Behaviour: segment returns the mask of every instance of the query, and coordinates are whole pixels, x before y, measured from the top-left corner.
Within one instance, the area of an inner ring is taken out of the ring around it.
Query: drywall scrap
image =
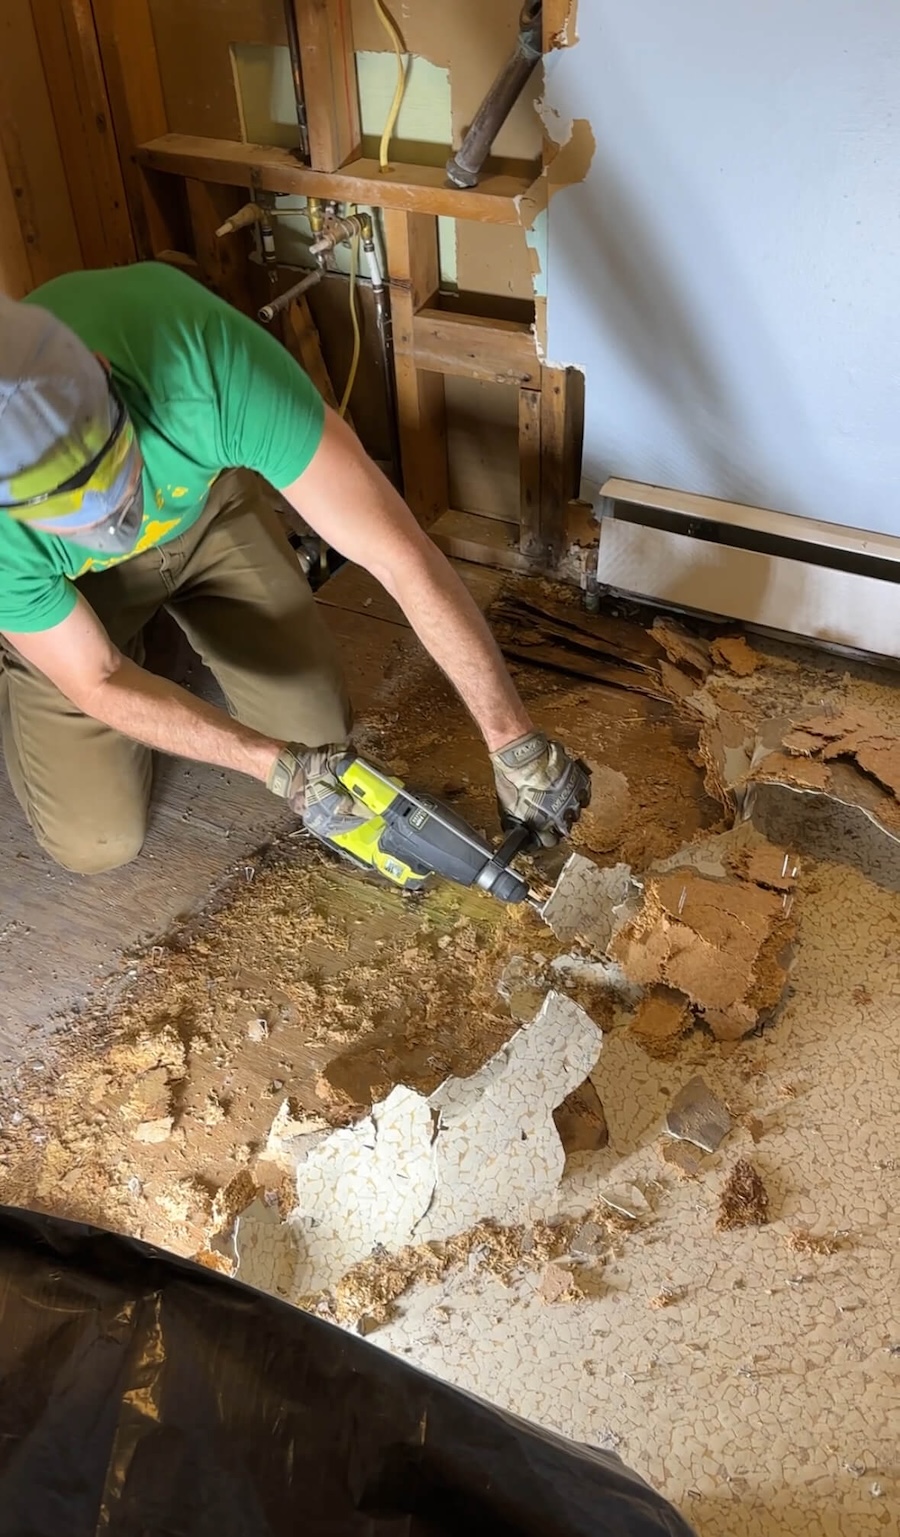
[[[428,1098],[400,1084],[360,1122],[319,1139],[295,1164],[295,1205],[285,1221],[272,1205],[257,1199],[238,1217],[234,1239],[237,1276],[246,1282],[292,1300],[333,1287],[352,1266],[380,1250],[447,1238],[489,1217],[497,1223],[522,1223],[554,1201],[566,1157],[552,1114],[584,1082],[598,1060],[602,1033],[582,1008],[557,992],[550,992],[538,1013],[478,1072],[467,1078],[449,1078]]]
[[[574,45],[578,42],[577,21],[577,0],[549,0],[545,0],[543,17],[546,36],[550,49],[554,50]]]

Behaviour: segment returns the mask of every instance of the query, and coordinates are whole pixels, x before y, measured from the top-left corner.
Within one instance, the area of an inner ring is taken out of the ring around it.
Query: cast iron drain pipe
[[[446,173],[449,184],[460,189],[468,189],[477,185],[481,170],[499,131],[542,55],[542,0],[524,0],[519,19],[519,32],[515,49],[495,79],[477,112],[459,150],[447,163]]]

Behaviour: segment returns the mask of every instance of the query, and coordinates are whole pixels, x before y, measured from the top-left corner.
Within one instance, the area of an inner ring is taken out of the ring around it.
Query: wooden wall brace
[[[566,514],[569,501],[577,497],[580,483],[583,427],[584,377],[577,369],[557,369],[544,367],[541,376],[541,444],[540,509],[537,529],[523,537],[523,550],[535,558],[542,569],[553,569],[562,553],[566,535]]]
[[[539,386],[541,373],[532,327],[525,322],[512,322],[465,315],[455,315],[439,309],[423,308],[414,315],[410,336],[404,339],[404,346],[412,355],[418,368],[448,375],[513,385],[521,388]]]
[[[382,172],[376,159],[354,159],[329,174],[300,164],[290,150],[196,136],[167,133],[155,138],[148,135],[137,157],[146,169],[237,186],[248,186],[255,177],[262,191],[316,196],[346,202],[495,223],[515,225],[519,223],[518,199],[529,192],[533,177],[502,174],[485,176],[476,189],[461,191],[445,185],[444,171],[436,167],[396,164]]]
[[[412,354],[415,313],[429,303],[438,290],[440,277],[436,220],[427,215],[385,210],[384,226],[395,350],[395,371],[404,492],[408,505],[425,527],[448,508],[448,474],[444,379],[440,373],[420,371]]]
[[[540,389],[522,389],[519,394],[518,428],[519,438],[520,511],[519,528],[519,549],[527,558],[537,558],[542,550],[541,518],[542,514],[541,491],[541,477],[542,395]]]
[[[297,18],[309,141],[311,168],[321,172],[334,172],[347,161],[359,155],[361,135],[350,0],[293,0]]]

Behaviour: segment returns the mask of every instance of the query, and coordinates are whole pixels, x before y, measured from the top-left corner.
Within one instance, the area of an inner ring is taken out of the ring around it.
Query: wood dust
[[[686,1297],[686,1289],[682,1287],[663,1287],[659,1292],[649,1299],[649,1307],[655,1310],[661,1310],[675,1306]]]
[[[785,1244],[791,1252],[805,1256],[835,1254],[848,1246],[848,1239],[847,1235],[833,1233],[820,1235],[813,1234],[808,1228],[795,1228],[785,1235]]]
[[[739,1159],[730,1172],[720,1197],[716,1228],[721,1231],[745,1226],[765,1224],[769,1219],[769,1198],[767,1189],[759,1173],[747,1159]]]
[[[545,1271],[552,1265],[564,1270],[568,1279],[555,1300],[574,1300],[580,1293],[579,1275],[602,1267],[603,1256],[599,1255],[586,1264],[574,1262],[570,1268],[557,1266],[556,1262],[569,1259],[574,1240],[589,1221],[610,1242],[621,1234],[622,1226],[596,1210],[586,1217],[562,1218],[554,1222],[539,1221],[529,1226],[504,1226],[486,1220],[445,1241],[406,1247],[393,1254],[382,1252],[352,1267],[332,1290],[303,1298],[300,1305],[339,1324],[369,1328],[379,1327],[396,1315],[396,1302],[415,1285],[434,1285],[452,1272],[466,1269],[473,1274],[490,1275],[509,1287],[528,1272]]]

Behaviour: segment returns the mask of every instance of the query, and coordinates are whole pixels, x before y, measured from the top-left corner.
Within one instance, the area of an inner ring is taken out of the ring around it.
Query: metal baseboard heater
[[[832,646],[900,660],[900,538],[620,479],[610,479],[602,487],[598,509],[600,532],[597,579],[603,586],[671,607],[738,620],[768,630],[800,636]]]

